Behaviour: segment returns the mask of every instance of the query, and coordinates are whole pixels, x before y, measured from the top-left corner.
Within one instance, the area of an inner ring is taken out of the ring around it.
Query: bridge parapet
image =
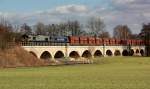
[[[107,44],[103,43],[99,44],[82,44],[78,43],[74,44],[70,43],[56,42],[48,42],[40,41],[42,42],[38,41],[34,41],[36,42],[20,42],[19,45],[22,46],[145,46],[142,44]]]

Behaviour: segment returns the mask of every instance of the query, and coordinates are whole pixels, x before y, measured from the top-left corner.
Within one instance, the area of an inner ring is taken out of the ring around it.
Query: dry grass
[[[38,59],[32,55],[28,52],[23,49],[24,48],[19,47],[15,47],[15,48],[4,50],[0,50],[0,67],[22,67],[26,66],[24,67],[35,66],[41,66],[48,65],[51,63],[48,61],[46,61]]]

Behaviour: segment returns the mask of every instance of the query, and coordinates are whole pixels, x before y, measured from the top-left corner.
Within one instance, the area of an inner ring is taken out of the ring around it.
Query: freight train
[[[144,41],[142,40],[126,40],[120,39],[106,38],[91,37],[82,37],[84,36],[80,37],[74,36],[70,36],[68,37],[70,45],[104,45],[109,46],[124,45],[145,45],[145,43]],[[147,42],[146,43],[148,44],[150,44],[150,41],[149,41]]]
[[[52,36],[54,37],[50,36],[36,36],[32,37],[34,36],[29,36],[29,40],[30,38],[29,42],[39,42],[43,43],[41,42],[57,43],[62,43],[66,44],[64,43],[70,43],[68,44],[73,46],[76,45],[82,46],[83,44],[83,46],[86,45],[92,45],[96,46],[103,45],[110,46],[125,45],[129,45],[127,46],[132,45],[143,45],[150,44],[150,41],[137,40],[133,39],[127,40],[120,39],[106,38],[91,37],[87,36]]]

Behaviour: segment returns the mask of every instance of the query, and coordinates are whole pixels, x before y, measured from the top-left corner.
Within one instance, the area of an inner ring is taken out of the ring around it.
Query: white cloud
[[[76,20],[81,19],[79,18],[86,16],[89,11],[89,10],[86,6],[82,5],[77,5],[71,4],[73,5],[69,5],[59,6],[55,8],[44,11],[37,11],[30,13],[4,13],[0,12],[0,16],[2,16],[10,20],[13,24],[17,24],[28,23],[33,24],[39,22],[43,22],[48,24],[49,23],[54,23],[63,22],[67,20],[74,19],[72,20]]]
[[[117,25],[118,24],[126,24],[131,28],[134,33],[136,33],[140,32],[140,31],[142,27],[142,23],[146,23],[150,22],[150,8],[149,10],[150,6],[150,0],[112,0],[113,3],[112,4],[113,9],[109,10],[105,10],[104,12],[98,12],[101,13],[106,13],[104,14],[103,14],[107,23],[113,26]],[[112,27],[108,27],[112,29]]]
[[[92,16],[101,17],[104,21],[106,24],[108,30],[112,33],[113,28],[117,25],[120,24],[126,24],[136,33],[140,32],[142,25],[142,23],[146,23],[150,21],[150,0],[112,0],[112,8],[100,7],[92,9],[93,8],[88,8],[87,6],[83,5],[74,5],[76,4],[69,5],[59,6],[55,8],[43,11],[37,11],[30,13],[6,13],[0,12],[0,16],[3,16],[7,18],[13,23],[17,24],[24,23],[24,22],[27,23],[33,24],[39,22],[43,22],[48,24],[50,23],[54,23],[63,22],[67,20],[78,20],[83,23],[88,17]]]
[[[56,8],[56,12],[64,14],[62,13],[84,13],[88,12],[88,8],[86,6],[82,5],[72,5],[74,4],[70,5],[62,6]]]
[[[112,3],[119,4],[123,4],[132,3],[136,1],[137,0],[111,0],[114,2]]]

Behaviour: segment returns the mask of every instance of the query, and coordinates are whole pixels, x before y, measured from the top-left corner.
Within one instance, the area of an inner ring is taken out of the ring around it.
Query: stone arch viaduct
[[[75,58],[76,59],[81,57],[88,58],[98,57],[105,56],[105,57],[110,56],[131,56],[135,55],[139,56],[143,56],[145,51],[145,46],[131,46],[130,48],[127,46],[71,46],[67,45],[65,46],[22,46],[22,47],[33,55],[37,57],[37,58],[44,59],[51,59],[55,60],[64,58],[65,57]]]

